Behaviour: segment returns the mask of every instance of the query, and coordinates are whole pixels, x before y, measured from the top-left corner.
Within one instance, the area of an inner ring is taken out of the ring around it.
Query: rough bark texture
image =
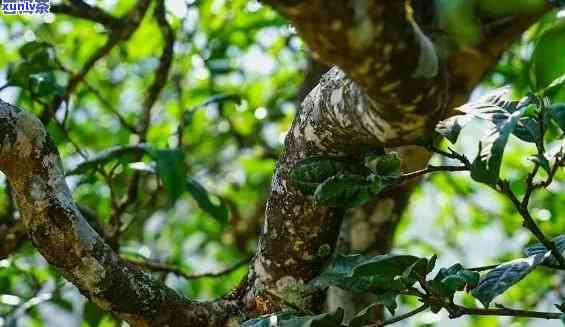
[[[334,249],[344,211],[338,209],[316,208],[311,198],[294,189],[289,180],[289,171],[297,160],[316,155],[343,155],[359,158],[372,147],[429,143],[434,124],[446,115],[449,107],[464,100],[479,80],[495,63],[506,47],[519,36],[532,21],[533,17],[518,18],[499,28],[475,49],[451,52],[441,59],[439,73],[431,79],[413,78],[419,46],[414,29],[407,20],[403,1],[321,1],[273,0],[268,2],[291,20],[310,47],[318,60],[340,66],[329,71],[305,100],[286,138],[285,150],[277,165],[267,206],[265,223],[258,250],[249,274],[245,298],[246,308],[259,314],[280,310],[282,298],[293,303],[316,308],[321,298],[304,296],[312,293],[305,284],[319,272],[326,259],[319,256],[319,249],[325,245]],[[420,4],[415,16],[429,24],[431,4]]]
[[[0,100],[0,171],[6,174],[20,209],[23,221],[34,244],[49,263],[59,270],[64,277],[78,287],[82,293],[103,309],[112,312],[133,326],[222,326],[228,317],[236,313],[238,307],[230,301],[219,301],[215,303],[196,303],[188,300],[154,279],[134,265],[124,262],[87,223],[73,201],[72,196],[65,182],[59,156],[55,147],[40,121],[30,114]]]

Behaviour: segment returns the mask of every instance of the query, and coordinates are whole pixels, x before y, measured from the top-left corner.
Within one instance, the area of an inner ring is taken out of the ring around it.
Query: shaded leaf
[[[329,261],[320,274],[316,278],[311,281],[311,285],[315,287],[324,289],[330,286],[335,286],[347,290],[360,293],[369,291],[371,286],[368,279],[358,278],[354,278],[352,274],[354,267],[364,262],[368,261],[371,257],[360,255],[336,255],[333,259]]]
[[[353,277],[368,278],[372,287],[377,289],[388,290],[395,290],[404,289],[414,283],[416,279],[412,273],[417,271],[421,268],[415,268],[414,264],[422,262],[422,259],[414,256],[404,255],[395,255],[389,254],[374,257],[354,267],[353,272]],[[411,268],[409,275],[405,276],[405,272]],[[423,269],[427,269],[427,264],[423,264]]]
[[[551,82],[550,85],[545,88],[542,93],[545,96],[550,96],[556,93],[565,87],[565,74],[562,75]]]
[[[494,124],[496,124],[503,120],[512,112],[516,109],[518,102],[511,100],[511,88],[505,87],[493,91],[475,101],[466,104],[455,109],[465,114],[451,117],[438,123],[436,127],[436,132],[448,139],[452,143],[456,143],[462,129],[475,118],[486,120]]]
[[[86,322],[87,326],[91,327],[95,327],[99,326],[103,319],[105,314],[97,305],[89,301],[87,302],[86,302],[84,306],[83,317],[83,321]]]
[[[565,131],[565,103],[558,103],[550,106],[549,111],[549,115],[552,120],[555,121],[562,131]]]
[[[365,157],[365,165],[375,173],[381,176],[400,176],[401,161],[398,153],[394,152],[390,152],[385,154],[379,155],[371,155]]]
[[[444,120],[439,122],[436,127],[436,132],[449,140],[452,144],[456,143],[461,132],[465,125],[471,121],[473,117],[469,115],[457,115]]]
[[[546,31],[537,39],[531,59],[531,72],[534,84],[532,88],[538,90],[542,90],[542,93],[556,93],[564,81],[559,79],[565,72],[565,50],[562,44],[565,44],[565,23],[561,22]],[[550,87],[554,83],[556,84]]]
[[[521,140],[525,142],[531,143],[535,143],[541,140],[541,134],[539,124],[537,120],[533,118],[527,117],[522,117],[518,123],[518,124],[513,132],[513,134]]]
[[[504,115],[504,119],[502,118],[488,131],[486,136],[479,142],[479,150],[477,156],[473,162],[471,168],[471,177],[475,180],[487,184],[494,185],[498,181],[503,154],[510,135],[514,131],[525,108],[509,114]]]
[[[195,180],[189,176],[187,183],[187,190],[198,204],[201,209],[213,217],[217,220],[221,222],[227,222],[229,214],[228,209],[222,201],[218,199],[216,204],[212,199],[212,195],[199,183]]]
[[[492,300],[520,281],[543,261],[544,261],[548,253],[531,256],[527,258],[514,260],[501,265],[482,276],[476,288],[472,291],[472,295],[476,298],[486,307],[488,307]]]
[[[371,198],[371,186],[368,182],[366,177],[357,175],[351,175],[339,174],[329,178],[324,182],[318,186],[314,194],[314,199],[317,205],[332,207],[352,207],[360,205],[370,200]]]
[[[157,173],[163,182],[165,189],[168,193],[172,204],[175,203],[185,190],[185,183],[187,172],[184,162],[184,157],[182,152],[178,150],[153,150],[152,154],[156,162],[157,168]]]
[[[298,161],[294,166],[291,172],[291,180],[294,186],[295,186],[303,192],[307,194],[314,194],[317,187],[329,178],[341,173],[346,173],[363,176],[370,174],[370,171],[365,167],[357,163],[342,158],[332,157],[317,156]]]

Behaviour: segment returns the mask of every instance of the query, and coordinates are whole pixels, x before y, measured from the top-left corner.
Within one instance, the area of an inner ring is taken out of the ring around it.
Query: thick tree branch
[[[229,301],[220,301],[213,303],[200,303],[189,301],[161,283],[153,279],[137,267],[122,260],[88,224],[74,203],[65,181],[60,158],[54,145],[40,121],[30,114],[6,103],[0,101],[0,170],[7,176],[18,204],[23,221],[34,244],[45,258],[52,265],[67,279],[77,286],[82,293],[103,309],[112,312],[133,326],[222,326],[228,317],[237,311],[236,303]]]
[[[284,152],[277,165],[267,206],[265,222],[256,257],[250,271],[245,299],[247,306],[258,313],[268,313],[278,310],[284,303],[269,295],[272,291],[304,300],[300,305],[317,307],[319,298],[308,297],[307,282],[318,273],[326,260],[321,254],[320,248],[334,248],[344,210],[337,208],[317,208],[311,199],[294,188],[289,177],[289,172],[298,160],[317,155],[338,155],[360,160],[365,152],[376,147],[430,143],[435,122],[444,117],[448,108],[465,100],[480,78],[492,67],[507,45],[523,32],[528,24],[507,25],[478,46],[490,55],[478,58],[476,54],[469,56],[460,51],[453,51],[442,58],[437,76],[427,79],[413,77],[416,66],[415,54],[421,53],[413,22],[407,21],[405,1],[330,1],[270,0],[270,4],[291,20],[319,60],[340,66],[329,71],[304,101],[286,138]],[[444,69],[456,64],[467,67],[453,72]]]

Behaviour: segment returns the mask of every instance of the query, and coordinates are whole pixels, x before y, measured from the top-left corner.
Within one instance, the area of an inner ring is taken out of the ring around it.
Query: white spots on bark
[[[382,119],[376,110],[372,110],[363,105],[359,104],[357,110],[363,118],[361,122],[366,130],[367,130],[382,143],[386,143],[387,140],[393,139],[397,137],[397,132],[392,127],[386,120]]]
[[[17,137],[15,144],[15,149],[20,158],[26,158],[30,156],[35,149],[38,156],[39,155],[46,138],[46,132],[41,122],[36,117],[29,113],[24,111],[20,111],[15,118],[15,124]]]
[[[29,194],[33,203],[34,210],[40,212],[44,211],[49,205],[48,191],[44,181],[41,176],[32,176],[31,179]]]
[[[272,276],[268,272],[269,262],[265,262],[265,258],[261,255],[259,255],[254,262],[253,268],[252,272],[255,273],[256,277],[254,283],[254,287],[257,292],[263,289],[265,282],[272,281]],[[264,267],[266,263],[267,267]]]
[[[106,273],[104,267],[94,258],[87,256],[82,258],[81,259],[81,263],[73,269],[72,273],[75,278],[81,282],[82,286],[94,294],[98,294],[101,290],[99,286],[101,282],[105,277]]]

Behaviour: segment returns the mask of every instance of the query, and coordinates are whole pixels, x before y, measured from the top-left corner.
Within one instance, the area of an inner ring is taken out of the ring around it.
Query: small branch
[[[527,203],[520,201],[511,189],[507,181],[500,181],[498,184],[500,188],[500,192],[508,197],[514,205],[517,210],[521,215],[523,219],[523,226],[529,230],[546,248],[552,252],[552,254],[556,259],[561,267],[565,267],[565,259],[556,246],[555,242],[546,236],[537,224],[527,208]]]
[[[159,96],[167,83],[170,70],[174,54],[175,33],[166,18],[165,7],[164,1],[158,1],[155,11],[155,17],[160,29],[165,44],[159,61],[159,65],[155,73],[154,81],[147,92],[143,104],[143,110],[139,133],[141,142],[145,142],[146,135],[150,126],[151,118],[151,111]]]
[[[479,267],[467,268],[465,269],[468,270],[478,272],[486,271],[491,270],[496,268],[501,265],[500,264],[497,264],[493,265]]]
[[[188,273],[177,267],[165,264],[157,263],[144,260],[126,259],[125,260],[142,268],[154,272],[158,272],[171,273],[178,276],[188,280],[198,279],[205,278],[215,278],[222,277],[235,271],[244,266],[248,264],[251,258],[249,257],[223,270],[216,272],[202,273],[200,274]]]
[[[429,166],[423,169],[408,173],[402,175],[401,178],[403,179],[407,179],[417,177],[431,173],[436,172],[450,172],[463,171],[467,171],[470,169],[466,166],[439,166],[429,165]]]
[[[380,327],[393,324],[409,318],[414,316],[428,309],[430,305],[426,304],[422,305],[416,309],[407,313],[400,315],[385,321],[381,323],[377,323],[367,326],[370,327]]]
[[[445,157],[456,160],[460,162],[465,166],[466,166],[468,171],[471,167],[471,164],[468,158],[464,155],[458,153],[454,150],[450,148],[449,147],[449,152],[440,149],[432,145],[430,145],[429,147],[428,145],[428,150],[434,153],[439,154]]]
[[[62,3],[62,4],[53,5],[51,8],[52,12],[56,14],[61,14],[87,20],[104,25],[107,29],[111,29],[120,23],[119,19],[111,15],[98,7],[92,6],[80,0],[77,1],[72,1],[72,5]]]
[[[560,319],[562,313],[531,311],[515,309],[505,308],[489,309],[473,308],[469,308],[457,305],[453,305],[451,309],[455,311],[450,314],[450,318],[457,318],[464,315],[487,316],[502,316],[521,317],[530,318],[553,319]],[[451,316],[452,313],[455,316]]]

